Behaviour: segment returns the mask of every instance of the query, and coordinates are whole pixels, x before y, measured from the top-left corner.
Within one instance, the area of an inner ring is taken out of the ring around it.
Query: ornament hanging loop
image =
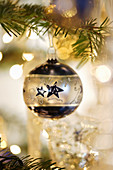
[[[49,44],[51,49],[53,47],[54,49],[53,40],[53,35],[52,31],[50,32],[48,32]]]
[[[53,36],[52,31],[50,32],[48,32],[49,44],[50,46],[47,53],[47,60],[52,61],[50,60],[54,61],[52,60],[57,60],[56,50],[55,50],[53,42]]]

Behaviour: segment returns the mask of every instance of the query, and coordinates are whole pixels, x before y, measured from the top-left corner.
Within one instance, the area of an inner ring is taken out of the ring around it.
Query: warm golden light
[[[24,60],[29,61],[33,60],[34,56],[32,53],[23,53],[22,57],[23,59]]]
[[[94,154],[94,156],[98,156],[99,154],[99,152],[91,150],[90,149],[90,154]]]
[[[9,73],[12,79],[18,79],[22,76],[23,72],[22,66],[24,65],[20,65],[16,64],[17,65],[13,65],[10,69]]]
[[[64,11],[62,15],[63,16],[67,18],[69,18],[75,16],[77,14],[77,10],[76,7],[73,7],[72,9]]]
[[[84,170],[87,170],[87,167],[84,167]]]
[[[65,60],[69,58],[70,57],[69,52],[69,51],[66,47],[63,47],[59,48],[59,49],[57,53],[58,53],[58,58],[62,60]]]
[[[96,57],[97,56],[98,56],[97,52],[98,51],[94,50],[93,51]]]
[[[46,130],[43,130],[42,132],[42,136],[48,139],[49,137],[48,132],[47,134]]]
[[[3,36],[3,42],[6,43],[10,43],[13,39],[13,35],[12,33],[10,37],[9,34],[5,33]]]
[[[100,65],[102,66],[98,66],[96,70],[96,75],[95,75],[98,80],[103,83],[108,82],[110,80],[111,76],[111,70],[105,65]]]
[[[26,35],[29,39],[34,40],[38,39],[38,35],[33,31],[31,29],[31,32],[28,31],[26,34]]]
[[[2,60],[3,56],[2,52],[0,52],[0,62]]]
[[[2,140],[1,143],[1,148],[3,149],[7,147],[7,144],[5,140]]]
[[[13,154],[17,155],[21,153],[21,148],[17,145],[12,145],[10,146],[10,150]]]
[[[46,9],[46,14],[50,14],[54,12],[53,11],[56,6],[57,5],[49,5]]]

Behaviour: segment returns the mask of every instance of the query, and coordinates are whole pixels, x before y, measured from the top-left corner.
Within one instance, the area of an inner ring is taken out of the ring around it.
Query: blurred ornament
[[[56,58],[56,54],[54,50],[54,48],[50,48],[49,53],[48,52],[49,59],[45,63],[31,71],[27,77],[25,79],[23,92],[24,94],[24,99],[26,104],[30,110],[31,110],[37,115],[44,118],[60,118],[70,114],[78,107],[82,99],[83,94],[83,90],[81,81],[78,75],[73,69],[66,65],[58,62]]]
[[[66,28],[70,28],[79,27],[82,23],[82,22],[86,20],[90,17],[91,17],[92,10],[94,7],[94,0],[63,0],[51,0],[50,2],[50,6],[46,9],[46,13],[49,15],[47,17],[53,20],[59,25],[59,24],[66,27]]]
[[[66,166],[66,169],[79,169],[81,168],[93,166],[93,164],[97,163],[99,154],[97,151],[94,151],[94,147],[92,147],[92,141],[90,141],[90,139],[97,135],[96,130],[97,129],[95,121],[91,120],[87,118],[87,122],[85,119],[86,118],[81,117],[77,114],[73,114],[69,116],[62,119],[56,120],[56,121],[48,119],[45,119],[43,127],[47,134],[48,134],[49,144],[49,149],[52,159],[54,159],[58,164],[58,166]]]
[[[90,150],[90,152],[88,153],[83,154],[81,157],[81,159],[79,165],[80,168],[88,169],[93,167],[94,165],[98,163],[99,159],[99,152]]]

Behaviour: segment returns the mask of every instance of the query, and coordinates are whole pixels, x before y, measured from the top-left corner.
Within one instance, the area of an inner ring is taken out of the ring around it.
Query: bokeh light
[[[2,52],[0,52],[0,62],[2,60],[3,56]]]
[[[69,49],[66,48],[66,47],[62,47],[57,51],[58,57],[59,59],[64,60],[68,59],[70,57],[69,53]]]
[[[22,58],[24,60],[29,61],[33,60],[34,56],[32,53],[23,53]]]
[[[7,144],[5,140],[2,140],[1,143],[1,148],[3,149],[7,147]]]
[[[95,77],[96,75],[97,80],[103,83],[108,82],[111,78],[111,74],[112,76],[111,71],[112,70],[108,69],[110,68],[105,65],[102,65],[97,67]]]
[[[87,167],[84,167],[84,170],[87,170]]]
[[[43,130],[42,132],[42,136],[48,139],[49,137],[48,132],[47,134],[46,130]]]
[[[13,154],[17,155],[21,153],[21,148],[17,145],[12,145],[10,146],[10,150]]]
[[[2,38],[4,43],[6,43],[6,44],[11,42],[13,39],[13,34],[11,34],[11,36],[8,34],[6,32],[3,36],[3,38]]]
[[[21,78],[21,77],[23,73],[23,71],[22,66],[24,65],[15,64],[17,65],[13,65],[10,69],[9,73],[12,79],[17,79]]]

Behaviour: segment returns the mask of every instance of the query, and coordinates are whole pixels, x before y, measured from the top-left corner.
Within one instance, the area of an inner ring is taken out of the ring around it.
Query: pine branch
[[[61,168],[56,166],[56,162],[52,163],[52,160],[50,160],[44,161],[43,159],[39,158],[31,158],[29,155],[20,159],[20,158],[14,155],[10,152],[8,148],[6,149],[0,150],[0,170],[44,170],[42,169],[49,170],[56,170],[54,169],[61,170],[66,168]]]
[[[11,36],[11,32],[12,33],[16,36],[23,35],[27,28],[28,30],[29,28],[29,33],[30,33],[32,29],[38,36],[43,31],[43,35],[47,32],[51,30],[53,31],[53,35],[56,36],[60,35],[64,35],[64,38],[68,36],[68,34],[75,36],[78,35],[78,40],[72,45],[73,49],[73,53],[75,56],[75,58],[79,58],[80,62],[78,66],[80,66],[84,65],[87,61],[92,60],[90,61],[95,61],[101,50],[101,47],[104,45],[106,36],[110,35],[110,32],[111,28],[109,27],[110,23],[108,16],[98,28],[97,25],[96,19],[92,19],[81,24],[79,27],[75,28],[76,27],[69,28],[63,25],[61,24],[63,23],[58,23],[57,18],[55,20],[55,17],[59,17],[56,15],[59,15],[54,7],[54,4],[53,6],[51,5],[47,8],[43,6],[39,5],[30,5],[26,4],[20,5],[19,6],[18,1],[14,3],[10,0],[3,0],[1,1],[0,2],[0,23],[3,29]]]
[[[100,26],[101,27],[96,27],[96,19],[89,21],[88,20],[82,28],[82,30],[78,29],[78,33],[79,37],[77,41],[72,45],[73,49],[73,52],[76,58],[80,58],[81,60],[77,67],[79,67],[83,65],[88,61],[91,60],[93,62],[95,61],[97,57],[100,53],[102,48],[104,45],[105,41],[105,37],[109,35],[110,35],[110,30],[108,26],[109,24],[109,18],[107,17]]]

